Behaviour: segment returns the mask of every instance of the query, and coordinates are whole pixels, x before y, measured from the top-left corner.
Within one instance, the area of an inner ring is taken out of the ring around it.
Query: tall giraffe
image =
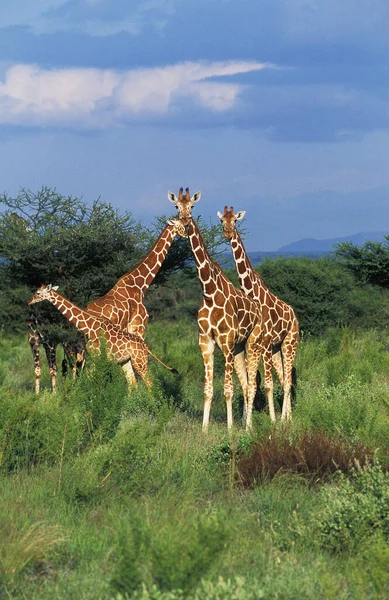
[[[183,225],[179,222],[173,225],[167,224],[163,229],[149,253],[129,272],[122,276],[114,286],[102,297],[92,301],[87,305],[86,310],[95,317],[107,319],[121,328],[137,335],[144,339],[146,326],[149,316],[144,303],[144,295],[160,269],[170,247],[175,237],[179,231],[183,232]],[[30,321],[28,332],[29,343],[33,354],[35,373],[35,391],[39,394],[41,370],[39,348],[43,344],[49,365],[51,384],[51,389],[55,391],[57,374],[56,351],[57,344],[48,336],[41,332],[38,326]],[[83,365],[84,357],[80,347],[79,337],[74,344],[70,342],[63,344],[66,357],[75,357],[72,364],[78,366]],[[124,367],[128,379],[133,379],[132,364],[129,360]]]
[[[245,401],[246,428],[250,430],[252,422],[252,410],[256,389],[256,375],[262,352],[262,324],[258,306],[228,280],[217,263],[212,260],[197,226],[189,214],[179,209],[182,196],[182,187],[178,198],[171,191],[168,198],[175,203],[187,227],[187,232],[203,293],[201,305],[198,312],[199,344],[203,359],[205,372],[204,397],[203,430],[207,431],[213,394],[213,366],[215,343],[219,346],[224,355],[225,364],[224,385],[224,393],[227,411],[227,423],[229,430],[233,425],[232,409],[233,383],[232,377],[234,366],[241,384]],[[186,193],[187,203],[182,203],[187,207],[200,199],[200,192],[190,198],[188,187]]]
[[[121,328],[140,336],[144,340],[145,329],[149,316],[144,303],[144,295],[160,269],[170,247],[177,233],[183,234],[184,230],[182,223],[176,223],[168,223],[162,231],[153,247],[146,256],[129,272],[122,276],[109,292],[102,297],[92,301],[87,305],[86,309],[90,314],[100,318],[105,318]]]
[[[230,242],[238,274],[240,285],[246,295],[256,301],[259,305],[264,327],[263,354],[265,384],[271,420],[275,420],[273,389],[272,366],[274,366],[283,388],[283,403],[281,419],[291,419],[291,401],[292,371],[299,335],[299,329],[298,322],[292,307],[281,300],[268,289],[257,272],[253,268],[249,259],[242,240],[235,226],[237,221],[241,220],[245,215],[245,211],[240,211],[235,214],[232,206],[229,211],[227,205],[222,213],[216,213],[222,222],[225,236]]]
[[[152,353],[144,340],[137,335],[123,330],[118,326],[103,318],[97,318],[69,301],[56,291],[58,286],[42,285],[35,293],[29,301],[30,305],[46,300],[50,301],[65,317],[89,338],[87,346],[92,349],[99,350],[101,337],[105,335],[108,352],[120,365],[124,365],[130,361],[136,374],[140,376],[149,388],[151,384],[151,380],[147,372],[149,354],[172,372],[176,371],[166,365]],[[132,372],[124,370],[129,384],[136,384],[135,377]]]

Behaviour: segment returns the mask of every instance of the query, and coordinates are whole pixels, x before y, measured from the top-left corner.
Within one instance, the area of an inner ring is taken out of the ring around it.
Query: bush
[[[281,436],[274,431],[271,436],[254,445],[248,455],[240,457],[237,463],[237,481],[246,487],[250,487],[283,472],[290,472],[303,475],[313,481],[326,480],[332,474],[339,470],[346,473],[352,469],[357,460],[362,466],[373,457],[373,452],[360,443],[351,444],[338,438],[330,437],[321,432],[306,433],[297,439],[289,439],[284,429]]]
[[[131,520],[131,528],[126,538],[121,538],[119,560],[111,583],[114,590],[129,595],[140,586],[142,570],[144,579],[151,581],[158,589],[165,592],[180,590],[186,598],[200,583],[202,577],[204,577],[218,559],[225,546],[229,535],[226,525],[225,515],[216,511],[208,514],[198,515],[178,513],[169,523],[161,524],[159,530],[152,529],[143,519],[141,522],[139,515]],[[143,573],[147,564],[148,574]]]
[[[117,363],[108,357],[105,342],[101,342],[100,353],[94,353],[89,358],[87,366],[71,390],[69,399],[72,404],[79,407],[85,416],[85,443],[105,442],[115,436],[126,403],[128,392],[128,386],[122,369]]]
[[[389,473],[384,471],[379,464],[374,465],[366,464],[364,468],[360,467],[352,469],[348,477],[339,473],[338,486],[329,488],[324,488],[323,493],[326,509],[321,519],[320,526],[320,533],[323,545],[327,549],[334,551],[357,550],[366,540],[379,533],[387,543],[389,539]]]

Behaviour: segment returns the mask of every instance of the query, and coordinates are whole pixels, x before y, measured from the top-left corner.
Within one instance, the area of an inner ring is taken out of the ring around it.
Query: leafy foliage
[[[348,325],[367,327],[373,327],[386,322],[389,309],[389,296],[373,286],[361,287],[355,280],[352,274],[345,269],[333,257],[315,259],[303,258],[279,258],[275,260],[268,259],[259,265],[258,270],[264,282],[273,293],[292,306],[296,312],[300,325],[301,331],[305,334],[309,333],[315,335],[323,334],[327,328]]]
[[[389,237],[385,236],[385,242],[367,242],[362,246],[355,245],[350,242],[343,242],[337,245],[336,254],[340,259],[342,264],[362,283],[371,283],[385,288],[389,288]]]
[[[337,487],[323,492],[326,497],[326,504],[327,508],[323,517],[320,528],[322,539],[326,547],[334,551],[356,549],[362,542],[378,533],[387,541],[389,540],[389,474],[383,471],[380,465],[366,465],[365,468],[355,468],[352,472],[350,478],[340,474]]]

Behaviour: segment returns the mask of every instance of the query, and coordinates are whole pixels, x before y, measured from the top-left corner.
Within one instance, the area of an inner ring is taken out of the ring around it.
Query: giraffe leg
[[[281,386],[283,387],[283,380],[284,376],[283,367],[283,360],[281,351],[279,351],[272,355],[272,360],[273,366],[276,372]]]
[[[209,335],[200,333],[199,336],[199,346],[202,354],[204,365],[205,374],[204,391],[204,400],[203,421],[202,428],[205,433],[208,428],[211,406],[213,395],[213,374],[214,354],[215,342]]]
[[[56,389],[57,370],[56,355],[56,350],[57,346],[54,342],[50,341],[44,342],[44,347],[49,367],[51,386],[51,390],[53,393]]]
[[[129,387],[133,386],[137,387],[137,383],[133,367],[131,361],[132,360],[130,360],[121,366],[123,370]]]
[[[257,387],[257,374],[261,358],[263,351],[261,331],[262,326],[258,325],[254,330],[250,337],[246,346],[247,360],[246,358],[247,368],[247,379],[248,383],[247,388],[247,407],[246,430],[250,430],[252,426],[252,417],[253,405]]]
[[[282,345],[282,349],[284,365],[284,391],[283,404],[281,418],[283,420],[287,420],[291,419],[291,398],[292,374],[292,370],[298,342],[298,331],[292,329],[285,338]]]
[[[237,375],[241,385],[244,399],[243,414],[243,421],[246,422],[247,406],[247,374],[245,352],[243,351],[234,356],[234,363],[235,371]]]
[[[40,393],[41,365],[40,364],[40,351],[39,344],[35,337],[30,337],[29,341],[33,356],[34,364],[35,388],[35,393],[38,394]]]
[[[225,366],[224,389],[224,394],[226,403],[227,415],[227,426],[229,431],[232,427],[233,423],[232,407],[233,389],[233,379],[232,379],[234,363],[234,358],[232,352],[225,355]]]
[[[276,420],[275,413],[273,393],[272,363],[271,348],[266,348],[263,355],[264,373],[264,377],[265,389],[267,397],[270,417],[273,422]]]

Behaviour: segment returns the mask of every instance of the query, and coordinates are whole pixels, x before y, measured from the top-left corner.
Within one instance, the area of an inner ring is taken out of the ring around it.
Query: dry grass
[[[54,525],[50,525],[44,522],[37,522],[27,528],[19,530],[11,523],[4,522],[0,524],[0,535],[1,539],[0,552],[0,579],[6,579],[10,582],[27,567],[37,566],[46,560],[48,555],[53,549],[53,548],[66,541],[59,526]]]
[[[361,443],[350,443],[335,437],[330,437],[320,431],[312,433],[306,433],[298,439],[290,439],[285,435],[279,435],[273,434],[262,442],[255,445],[249,454],[240,458],[237,464],[237,479],[244,487],[251,487],[257,483],[285,472],[297,473],[308,477],[311,481],[323,481],[336,471],[348,472],[356,463],[363,467],[367,462],[374,463],[374,452]]]

